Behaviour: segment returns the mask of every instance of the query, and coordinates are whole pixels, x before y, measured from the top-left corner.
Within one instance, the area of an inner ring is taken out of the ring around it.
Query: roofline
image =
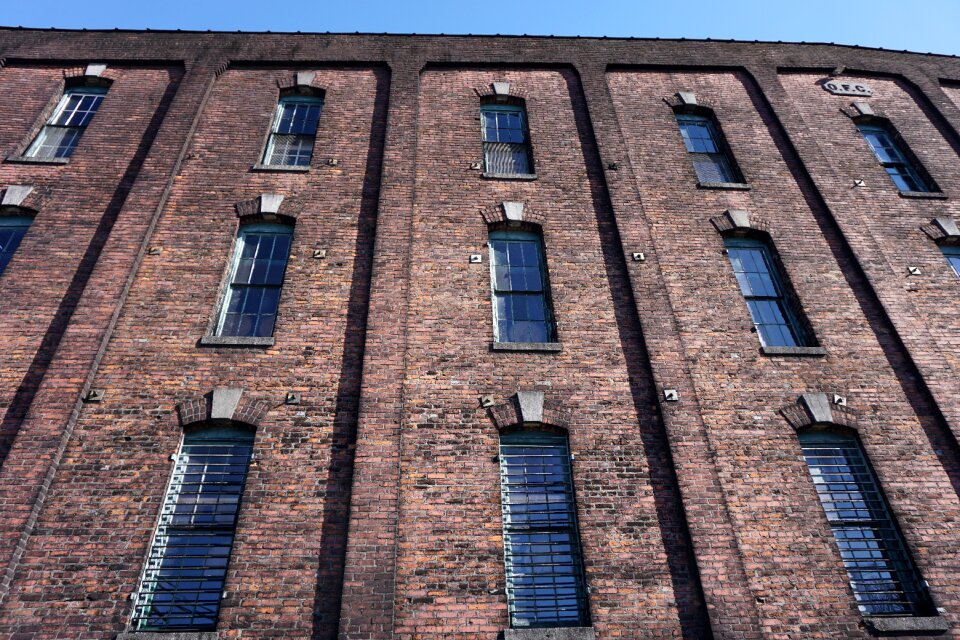
[[[366,32],[273,31],[269,30],[257,31],[203,29],[171,29],[89,28],[76,29],[52,27],[47,28],[0,25],[0,31],[34,31],[38,32],[164,34],[176,33],[190,35],[222,34],[227,35],[333,36],[360,37],[405,37],[428,38],[492,38],[613,41],[751,44],[802,46],[827,46],[879,52],[960,59],[958,54],[924,52],[819,41],[743,40],[716,38],[676,38],[613,36],[581,36],[522,34],[471,34]]]

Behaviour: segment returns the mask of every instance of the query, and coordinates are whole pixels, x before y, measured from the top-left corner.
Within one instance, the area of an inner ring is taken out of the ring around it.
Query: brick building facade
[[[0,638],[300,638],[362,640],[665,638],[783,639],[960,636],[960,282],[951,260],[960,261],[960,59],[844,46],[703,41],[244,33],[116,32],[3,29],[0,33],[0,245],[0,517]],[[264,251],[271,242],[275,275],[240,277],[247,251]],[[261,310],[230,325],[235,300],[255,294]],[[744,265],[748,255],[765,257],[766,281]],[[533,504],[547,505],[543,523],[524,520]],[[549,490],[529,480],[544,459]],[[190,459],[222,456],[196,473]],[[191,494],[190,521],[178,520]]]

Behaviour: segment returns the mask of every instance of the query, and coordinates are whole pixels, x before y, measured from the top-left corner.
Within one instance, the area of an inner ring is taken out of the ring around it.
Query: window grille
[[[568,446],[565,436],[538,432],[517,432],[502,435],[500,445],[500,466],[508,604],[512,627],[558,627],[587,625],[588,611],[576,517]]]
[[[289,96],[281,98],[276,111],[266,152],[264,158],[264,164],[286,166],[310,166],[319,120],[324,101],[318,97],[304,96]]]
[[[493,290],[496,340],[500,342],[551,342],[555,340],[554,323],[548,297],[548,285],[542,240],[538,234],[529,232],[495,231],[490,234],[492,282]]]
[[[872,470],[866,460],[859,442],[854,437],[834,432],[806,430],[800,434],[801,447],[820,500],[830,524],[861,613],[870,616],[910,616],[931,614],[932,605],[924,583],[905,546]]]
[[[769,247],[759,240],[738,238],[726,238],[724,242],[737,280],[748,307],[762,345],[772,347],[809,346],[797,317],[791,308],[783,281],[775,264]]]
[[[956,275],[960,278],[960,246],[954,245],[941,245],[941,250]],[[0,271],[2,271],[2,262],[0,262]]]
[[[711,118],[701,115],[677,113],[676,117],[685,146],[692,160],[699,183],[737,183],[743,180],[727,150],[726,145],[718,128]]]
[[[24,216],[0,216],[0,274],[2,274],[10,261],[32,222],[32,218]]]
[[[25,156],[39,158],[69,158],[75,150],[84,131],[97,111],[108,89],[97,87],[67,88],[53,115],[40,132],[26,152]]]
[[[525,110],[522,106],[508,105],[481,105],[482,136],[485,166],[485,172],[492,174],[532,174],[532,161]]]
[[[881,125],[857,124],[859,130],[873,151],[876,157],[899,190],[906,192],[929,192],[934,190],[928,182],[920,173],[917,166],[911,161],[906,152],[897,142],[893,133],[888,127]]]
[[[187,434],[175,459],[174,469],[135,604],[133,622],[134,628],[148,630],[215,630],[242,496],[253,444],[253,432],[234,426],[206,428]]]
[[[222,309],[217,335],[226,336],[272,337],[278,308],[280,295],[292,239],[292,227],[281,224],[250,224],[242,227],[237,241],[229,288]]]

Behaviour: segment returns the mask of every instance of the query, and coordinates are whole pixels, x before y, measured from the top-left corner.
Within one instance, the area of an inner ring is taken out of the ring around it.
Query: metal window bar
[[[790,307],[784,285],[773,260],[769,247],[763,242],[751,239],[727,238],[724,242],[737,280],[748,307],[762,346],[809,346],[798,319]]]
[[[521,107],[510,105],[482,105],[481,110],[482,136],[485,168],[485,172],[493,174],[532,174],[532,161],[525,110]]]
[[[40,132],[26,152],[27,157],[44,158],[69,158],[76,148],[85,129],[97,111],[107,91],[105,88],[86,87],[66,90],[53,115]]]
[[[929,614],[933,608],[926,587],[904,544],[900,533],[890,514],[886,501],[856,439],[838,433],[806,431],[800,435],[801,447],[823,508],[829,521],[861,613],[870,616],[913,616]]]
[[[941,245],[941,250],[954,272],[956,276],[960,277],[960,246],[952,245]],[[2,265],[0,265],[0,271],[2,271]]]
[[[236,427],[200,430],[185,437],[175,461],[173,472],[134,607],[133,627],[145,630],[215,630],[242,495],[253,445],[253,433]]]
[[[547,293],[547,276],[542,241],[538,233],[495,231],[490,234],[491,271],[494,305],[495,340],[502,342],[550,342],[555,340],[553,316]]]
[[[0,275],[2,275],[14,254],[32,222],[32,218],[24,216],[2,216],[0,219]]]
[[[700,115],[688,114],[677,114],[676,117],[685,146],[692,160],[699,183],[728,183],[741,182],[742,180],[724,146],[719,131],[709,117]]]
[[[269,337],[273,334],[280,296],[292,238],[292,227],[280,224],[255,224],[242,227],[237,243],[229,289],[223,306],[217,335],[227,336]]]
[[[274,116],[270,137],[264,157],[264,164],[284,166],[310,166],[319,120],[324,101],[319,97],[297,96],[281,98]]]
[[[857,127],[874,153],[877,159],[900,191],[913,192],[928,192],[933,190],[907,156],[903,149],[898,145],[892,132],[884,126],[861,124]]]
[[[500,461],[507,595],[512,627],[521,628],[583,626],[588,622],[588,607],[576,517],[568,446],[565,437],[545,433],[520,432],[501,436]]]

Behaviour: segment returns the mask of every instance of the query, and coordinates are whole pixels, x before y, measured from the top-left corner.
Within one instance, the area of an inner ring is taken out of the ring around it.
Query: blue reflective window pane
[[[503,174],[528,174],[532,172],[530,147],[524,107],[505,105],[483,105],[481,109],[481,123],[485,165],[485,169],[488,173]]]
[[[934,189],[921,177],[920,172],[896,140],[893,132],[883,125],[877,125],[859,124],[858,128],[878,160],[899,190],[907,192],[915,191],[920,192],[928,192]]]
[[[960,246],[950,245],[941,245],[941,250],[953,270],[954,274],[960,277]]]
[[[282,98],[278,105],[270,138],[264,158],[264,163],[269,165],[292,166],[309,166],[311,162],[316,134],[323,105],[322,99],[298,96]]]
[[[546,290],[545,268],[541,240],[536,234],[519,232],[494,232],[491,236],[491,267],[493,286],[497,340],[501,342],[550,342],[553,338],[553,325]]]
[[[242,230],[237,242],[236,261],[225,303],[218,335],[231,336],[270,337],[273,333],[280,295],[291,244],[291,228],[283,225],[255,225],[246,230]]]
[[[26,233],[32,221],[30,217],[16,216],[10,216],[6,217],[0,217],[0,275],[2,275]]]
[[[37,136],[26,152],[27,157],[46,158],[69,158],[77,146],[84,130],[98,110],[107,90],[97,88],[67,89],[53,115]]]
[[[734,169],[732,160],[720,143],[720,133],[710,118],[704,116],[688,114],[677,114],[676,118],[684,144],[692,160],[698,181],[702,183],[714,183],[737,182],[741,179]]]

